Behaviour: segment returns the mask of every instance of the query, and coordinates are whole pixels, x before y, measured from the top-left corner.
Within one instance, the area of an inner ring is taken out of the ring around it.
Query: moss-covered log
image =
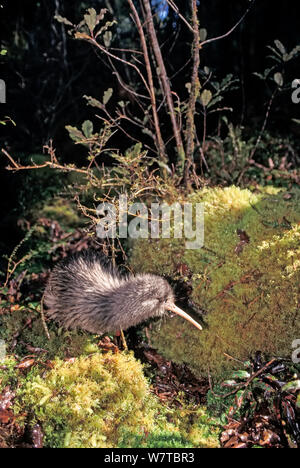
[[[268,187],[256,193],[234,187],[207,189],[193,193],[188,201],[205,203],[205,247],[198,250],[185,250],[183,240],[139,240],[133,247],[131,262],[135,270],[178,276],[178,265],[186,264],[192,273],[193,300],[204,309],[207,328],[201,333],[177,317],[164,321],[152,333],[153,344],[168,358],[178,362],[186,362],[198,374],[207,373],[208,367],[214,375],[219,375],[235,364],[228,356],[245,361],[255,351],[260,350],[267,354],[291,356],[293,340],[300,338],[300,191],[285,192]]]

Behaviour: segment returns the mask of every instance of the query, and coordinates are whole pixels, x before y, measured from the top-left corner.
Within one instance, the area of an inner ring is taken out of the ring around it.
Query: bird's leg
[[[43,304],[44,306],[44,294],[43,294],[40,305],[40,310],[41,318],[44,330],[46,335],[49,341],[50,340],[51,340],[50,336],[46,322],[44,311]]]
[[[124,349],[124,350],[128,351],[128,347],[126,341],[123,330],[121,329],[120,328],[120,333],[122,342]]]
[[[120,336],[121,340],[124,350],[128,350],[128,348],[124,334],[122,329],[119,330],[115,332],[115,337],[114,341],[117,346],[120,346],[120,342],[119,338]]]

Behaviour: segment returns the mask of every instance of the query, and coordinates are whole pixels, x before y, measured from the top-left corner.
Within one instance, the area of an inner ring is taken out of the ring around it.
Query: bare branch
[[[147,83],[143,75],[139,69],[136,65],[114,54],[113,54],[106,48],[100,44],[92,37],[87,34],[81,33],[77,33],[77,38],[79,38],[87,41],[91,43],[103,52],[110,57],[127,65],[135,69],[135,70],[138,74],[142,80],[149,94],[150,97],[151,93],[151,92]],[[147,96],[142,96],[145,97]]]
[[[191,87],[187,113],[186,138],[186,151],[185,172],[184,177],[186,188],[188,184],[190,167],[192,166],[195,143],[195,113],[196,101],[199,94],[200,86],[199,77],[200,55],[200,36],[198,15],[197,0],[191,0],[191,4],[194,36],[193,49],[193,68],[191,80]]]
[[[180,12],[178,8],[175,3],[171,0],[166,0],[168,4],[178,16],[186,25],[194,35],[194,30],[192,26],[190,24],[183,16]]]
[[[143,51],[146,67],[150,91],[150,95],[152,107],[152,112],[154,121],[156,137],[156,145],[158,149],[159,155],[162,161],[166,163],[167,159],[165,147],[164,142],[161,135],[159,117],[158,118],[156,99],[153,78],[150,60],[148,50],[144,33],[142,25],[139,16],[135,7],[132,0],[128,0],[129,5],[133,13],[134,20],[138,30],[140,36],[140,40]]]
[[[61,170],[65,172],[76,172],[81,173],[87,175],[93,175],[92,171],[85,169],[80,169],[72,165],[66,166],[67,165],[62,165],[52,159],[42,164],[35,164],[24,166],[16,162],[9,154],[6,150],[2,149],[2,151],[12,164],[12,168],[11,166],[6,167],[6,169],[11,171],[28,170],[34,170],[49,167],[53,169],[57,169]]]
[[[218,40],[223,39],[229,36],[241,23],[250,11],[256,0],[250,0],[250,2],[251,2],[249,6],[238,22],[226,33],[220,36],[206,40],[201,43],[201,47],[202,47],[207,44]]]
[[[149,0],[142,0],[145,9],[146,23],[153,51],[157,64],[157,68],[160,81],[162,85],[162,91],[166,98],[168,108],[175,138],[177,150],[179,167],[179,172],[182,173],[184,168],[185,154],[180,131],[177,121],[176,116],[172,94],[171,88],[165,65],[160,47],[158,41],[154,25],[150,2]]]

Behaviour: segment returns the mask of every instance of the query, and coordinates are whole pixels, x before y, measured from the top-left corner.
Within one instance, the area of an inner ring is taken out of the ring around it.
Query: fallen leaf
[[[243,252],[245,245],[250,243],[250,238],[245,231],[238,229],[237,230],[237,235],[239,236],[240,240],[235,249],[235,253],[238,255],[239,255]]]
[[[33,366],[35,362],[35,359],[27,359],[23,361],[17,365],[16,364],[16,368],[21,369],[25,369],[29,368]]]
[[[0,423],[2,424],[6,424],[10,422],[14,417],[13,413],[11,411],[5,410],[0,410]]]

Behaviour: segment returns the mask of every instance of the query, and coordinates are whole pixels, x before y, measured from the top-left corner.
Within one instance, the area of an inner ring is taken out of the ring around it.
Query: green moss
[[[206,311],[205,321],[207,325],[202,334],[178,317],[163,321],[152,334],[153,344],[168,358],[178,362],[186,362],[198,374],[207,374],[208,367],[216,376],[233,367],[234,361],[227,359],[226,354],[245,361],[257,349],[269,354],[291,355],[291,342],[300,335],[299,309],[300,289],[300,191],[295,189],[287,196],[279,190],[270,187],[257,194],[234,187],[222,189],[206,189],[192,194],[189,201],[196,203],[205,202],[205,247],[198,250],[184,250],[184,241],[178,249],[178,241],[138,241],[133,248],[131,262],[136,271],[146,271],[176,276],[176,264],[187,264],[193,274],[193,300]],[[239,229],[246,232],[251,240],[238,255],[236,248],[240,241],[237,231]]]
[[[42,427],[45,437],[45,446],[50,447],[68,447],[72,448],[111,447],[218,447],[219,428],[215,421],[208,416],[204,408],[199,409],[190,407],[172,410],[161,406],[160,402],[151,394],[149,385],[143,374],[142,365],[130,354],[125,353],[111,354],[95,354],[66,361],[56,359],[53,368],[47,372],[41,372],[36,366],[26,375],[16,368],[16,361],[11,358],[5,362],[7,371],[0,370],[0,382],[5,377],[5,385],[8,377],[12,383],[12,374],[17,382],[14,409],[19,424],[26,423],[32,425],[38,422]]]
[[[16,394],[13,407],[18,425],[33,426],[39,422],[45,435],[45,446],[51,447],[218,447],[219,426],[217,422],[210,418],[203,407],[186,406],[182,398],[182,409],[164,407],[152,393],[150,385],[144,375],[142,366],[132,355],[125,352],[115,354],[107,353],[101,354],[97,345],[98,338],[85,332],[67,331],[56,327],[52,322],[49,326],[51,339],[49,342],[42,327],[38,304],[35,308],[23,305],[0,316],[0,338],[5,340],[8,353],[13,349],[14,356],[9,353],[6,360],[1,362],[0,373],[0,394],[8,385]],[[29,355],[33,362],[28,368],[18,366],[19,360]]]
[[[126,427],[139,431],[147,422],[143,415],[144,406],[147,402],[147,394],[144,380],[138,369],[139,364],[130,356],[120,357],[118,356],[96,354],[90,357],[80,357],[74,362],[65,362],[57,360],[54,369],[49,372],[46,378],[37,377],[26,384],[20,395],[20,402],[23,408],[28,408],[35,413],[35,417],[43,426],[47,440],[47,445],[51,447],[104,447],[116,445],[119,435],[118,427],[126,422]]]
[[[56,357],[61,358],[74,357],[91,353],[98,349],[96,344],[97,337],[82,331],[70,331],[62,329],[58,329],[55,324],[51,323],[49,329],[51,340],[49,341],[45,333],[41,319],[38,305],[36,310],[30,309],[26,306],[22,306],[10,313],[6,313],[0,316],[0,338],[6,342],[9,350],[16,336],[18,337],[15,351],[20,356],[28,354],[28,346],[42,350],[41,357],[45,360],[53,359]],[[31,320],[28,326],[28,320]]]
[[[168,239],[162,239],[158,241],[154,239],[148,239],[140,240],[134,243],[133,247],[131,246],[131,262],[136,271],[141,272],[150,272],[156,274],[172,275],[176,269],[176,265],[180,264],[181,261],[184,254],[184,247],[182,241],[177,239],[172,239],[172,242]]]
[[[43,217],[49,218],[59,222],[62,226],[69,227],[77,227],[83,225],[83,220],[79,218],[78,211],[74,204],[69,201],[65,199],[59,198],[54,198],[47,204],[45,204],[38,214]]]

